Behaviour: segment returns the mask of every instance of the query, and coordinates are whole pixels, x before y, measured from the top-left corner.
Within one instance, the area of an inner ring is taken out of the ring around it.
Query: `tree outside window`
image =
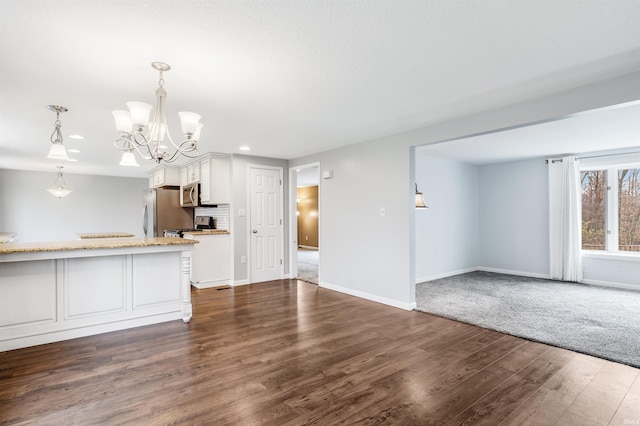
[[[588,250],[640,252],[640,168],[611,168],[604,170],[582,170],[581,175],[582,197],[582,250]]]

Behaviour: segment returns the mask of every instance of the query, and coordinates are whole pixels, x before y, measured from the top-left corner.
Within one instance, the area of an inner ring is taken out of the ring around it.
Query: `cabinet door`
[[[186,185],[189,183],[188,180],[187,175],[188,177],[188,172],[187,167],[182,167],[180,170],[180,178],[179,176],[180,181],[180,185],[181,187]]]
[[[229,157],[214,157],[211,158],[210,180],[211,182],[211,197],[210,204],[230,204],[230,161]]]
[[[211,170],[211,161],[208,157],[200,162],[200,198],[201,202],[207,204],[211,204],[212,199]]]
[[[165,176],[164,169],[160,169],[155,172],[154,173],[154,186],[157,187],[164,185],[165,181]]]
[[[194,245],[192,263],[192,270],[191,282],[198,288],[205,288],[229,284],[230,276],[230,235],[202,235],[195,237],[190,237],[199,241],[199,244]]]
[[[188,179],[188,183],[195,183],[200,181],[200,164],[201,163],[197,162],[187,166]]]

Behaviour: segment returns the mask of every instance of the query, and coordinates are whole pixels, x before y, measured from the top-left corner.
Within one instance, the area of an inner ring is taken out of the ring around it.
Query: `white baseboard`
[[[528,272],[509,270],[479,266],[475,267],[452,271],[434,275],[416,278],[416,284],[462,274],[471,272],[480,271],[498,273],[526,277],[546,279],[550,279],[549,274],[543,274]]]
[[[320,287],[339,292],[365,299],[384,304],[390,306],[406,310],[413,310],[416,306],[416,302],[408,303],[402,302],[392,299],[387,298],[356,290],[340,286],[322,282],[319,285]]]
[[[245,280],[237,280],[233,281],[231,285],[235,287],[236,286],[246,285],[250,284],[249,280],[247,279],[243,279]]]
[[[462,269],[429,276],[421,277],[416,278],[416,284],[419,283],[430,281],[434,280],[448,277],[462,274],[476,271],[479,270],[475,267],[470,268]]]
[[[498,273],[512,275],[527,277],[545,279],[551,279],[550,275],[530,272],[517,271],[486,267],[479,266],[475,270],[480,271]]]
[[[610,282],[595,280],[587,279],[583,279],[580,283],[591,285],[606,287],[617,288],[619,289],[640,290],[640,285],[636,285],[624,283]]]
[[[220,280],[218,281],[192,282],[191,283],[192,286],[198,289],[203,289],[216,287],[225,286],[229,286],[231,282],[228,280]]]

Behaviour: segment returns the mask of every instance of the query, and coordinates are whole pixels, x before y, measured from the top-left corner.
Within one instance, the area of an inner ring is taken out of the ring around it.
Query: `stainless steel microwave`
[[[196,207],[200,206],[200,188],[199,183],[195,183],[183,186],[182,186],[180,199],[182,207]]]

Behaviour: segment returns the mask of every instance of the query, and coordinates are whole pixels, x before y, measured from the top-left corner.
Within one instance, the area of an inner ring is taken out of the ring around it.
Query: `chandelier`
[[[65,183],[62,176],[62,172],[63,166],[57,166],[58,170],[58,175],[56,180],[53,186],[47,189],[52,195],[58,198],[62,198],[70,194],[73,191],[65,187]]]
[[[171,69],[170,65],[160,62],[153,62],[151,66],[159,72],[159,85],[156,90],[157,104],[151,121],[149,121],[150,112],[153,106],[142,102],[126,102],[130,111],[120,110],[111,111],[115,119],[116,128],[122,135],[114,141],[114,146],[123,151],[122,159],[119,164],[127,166],[139,166],[134,155],[134,150],[145,159],[152,159],[159,163],[163,162],[171,163],[181,155],[191,158],[198,157],[197,143],[203,125],[199,122],[201,115],[191,112],[178,112],[181,122],[181,129],[184,134],[184,139],[176,144],[169,133],[165,112],[165,100],[167,93],[164,87],[163,73]],[[171,145],[171,154],[165,142],[165,136]]]
[[[48,108],[52,111],[56,112],[56,117],[55,128],[51,135],[50,139],[52,144],[48,153],[47,158],[58,160],[69,160],[66,149],[63,144],[63,138],[61,130],[60,114],[69,110],[65,107],[54,105],[48,105]]]

